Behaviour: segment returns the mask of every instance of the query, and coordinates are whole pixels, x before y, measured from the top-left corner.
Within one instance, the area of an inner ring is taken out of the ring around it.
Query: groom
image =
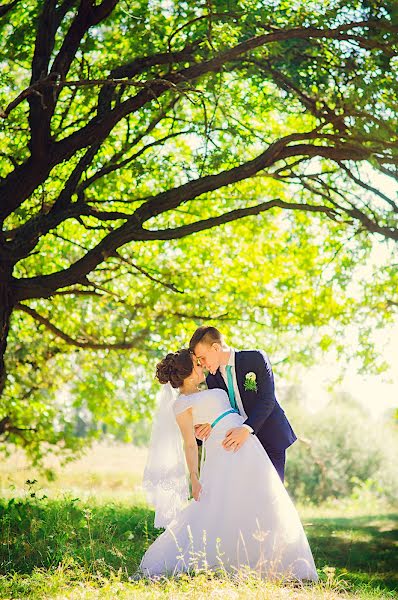
[[[229,430],[223,442],[225,450],[237,451],[251,434],[255,434],[262,444],[282,481],[284,481],[286,450],[297,439],[286,417],[275,396],[273,371],[267,356],[259,350],[249,350],[239,351],[225,346],[221,333],[214,327],[199,327],[192,336],[189,348],[203,367],[210,371],[206,379],[209,389],[222,388],[228,393],[232,407],[238,409],[239,413],[246,419],[242,426]],[[207,440],[211,431],[210,424],[195,425],[196,438]]]

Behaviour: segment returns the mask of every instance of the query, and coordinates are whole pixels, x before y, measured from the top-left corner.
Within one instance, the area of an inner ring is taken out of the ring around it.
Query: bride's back
[[[212,423],[218,417],[225,412],[231,409],[228,394],[223,390],[219,388],[214,388],[187,395],[181,394],[174,403],[174,412],[176,416],[191,406],[192,410],[194,424],[207,423]]]

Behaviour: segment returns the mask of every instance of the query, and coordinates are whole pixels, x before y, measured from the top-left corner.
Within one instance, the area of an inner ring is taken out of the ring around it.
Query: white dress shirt
[[[235,398],[237,406],[239,410],[240,415],[246,419],[249,418],[245,412],[240,394],[239,389],[237,382],[235,364],[235,349],[230,347],[230,354],[229,358],[228,363],[231,367],[231,371],[233,379],[233,385],[235,394]],[[220,365],[220,371],[228,390],[228,383],[226,369],[226,365]],[[241,425],[248,429],[251,433],[255,433],[252,427],[246,424]]]

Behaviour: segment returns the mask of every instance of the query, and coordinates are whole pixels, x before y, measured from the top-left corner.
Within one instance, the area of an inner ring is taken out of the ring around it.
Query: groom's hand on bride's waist
[[[195,434],[196,438],[206,441],[210,435],[211,431],[211,426],[208,422],[204,424],[199,424],[194,426]]]
[[[250,435],[249,429],[245,427],[239,427],[228,430],[224,439],[222,445],[226,450],[236,452],[245,442]]]

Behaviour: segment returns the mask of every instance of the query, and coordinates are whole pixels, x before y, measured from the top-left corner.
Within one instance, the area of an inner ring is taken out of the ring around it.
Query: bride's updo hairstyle
[[[181,349],[174,353],[167,354],[165,358],[156,365],[156,377],[161,384],[165,384],[169,382],[173,388],[178,388],[182,386],[184,380],[191,375],[193,368],[192,355],[189,349]]]

